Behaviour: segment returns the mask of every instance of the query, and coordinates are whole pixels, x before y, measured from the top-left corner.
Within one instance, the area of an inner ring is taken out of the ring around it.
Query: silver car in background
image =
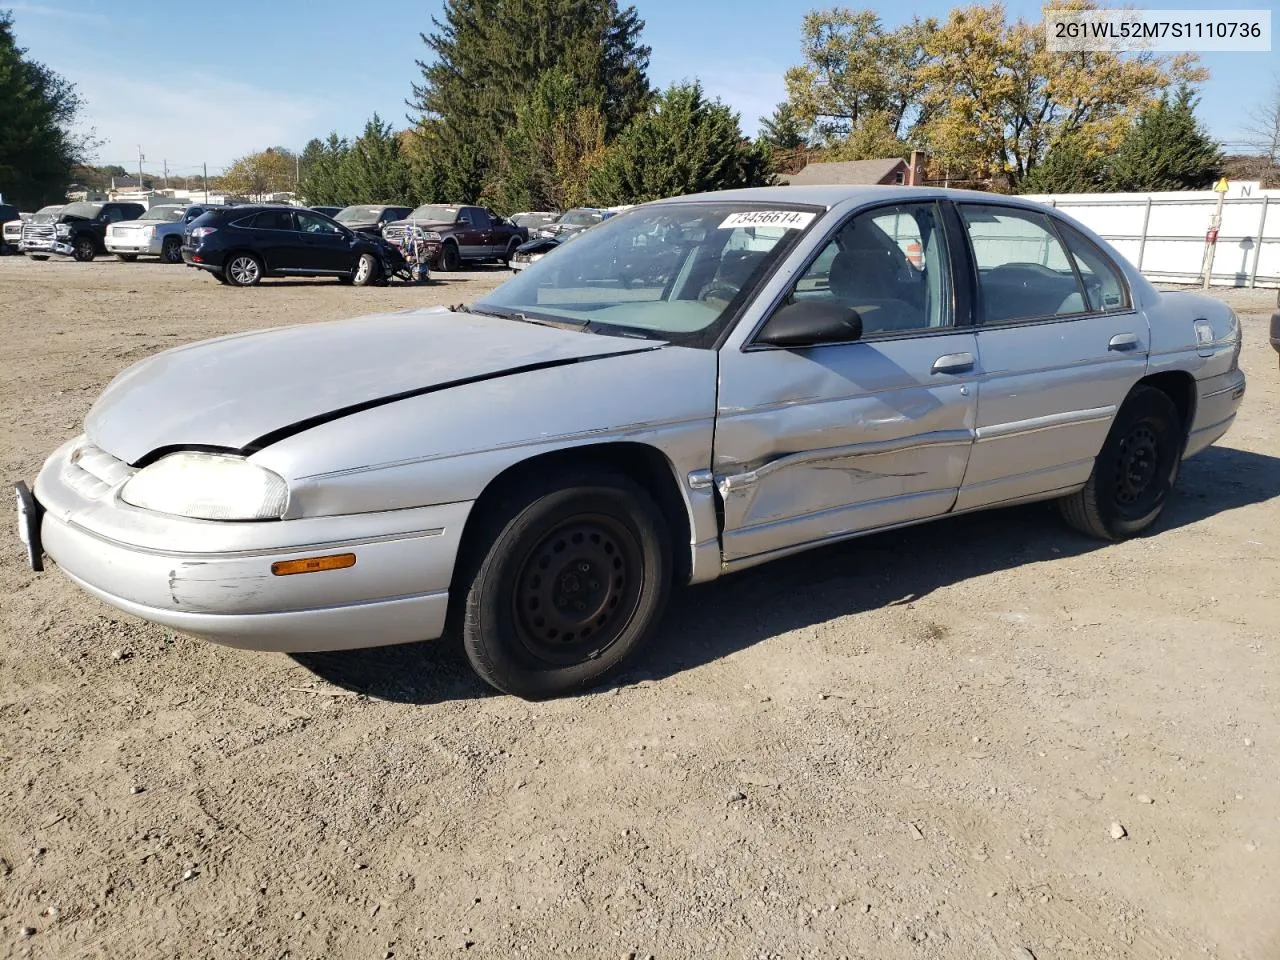
[[[153,256],[168,264],[179,264],[183,262],[181,249],[184,229],[194,220],[212,207],[204,204],[157,204],[150,207],[136,220],[117,222],[107,226],[104,243],[107,250],[121,260],[132,261],[141,256]]]
[[[1228,431],[1245,391],[1238,318],[1218,299],[1158,291],[1094,233],[1057,211],[1013,197],[906,187],[783,187],[704,194],[635,206],[518,274],[470,306],[412,311],[239,334],[162,352],[121,372],[88,412],[83,431],[51,454],[31,490],[18,485],[19,523],[34,567],[46,550],[68,576],[106,603],[172,628],[233,645],[285,651],[336,649],[436,638],[452,624],[478,674],[498,689],[536,699],[594,686],[647,644],[673,585],[703,582],[810,547],[962,512],[1054,498],[1073,527],[1111,541],[1151,529],[1169,498],[1179,465]]]

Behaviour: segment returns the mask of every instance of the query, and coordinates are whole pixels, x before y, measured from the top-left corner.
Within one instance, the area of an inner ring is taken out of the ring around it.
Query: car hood
[[[658,347],[662,344],[609,337],[436,308],[243,333],[168,350],[133,365],[111,382],[87,414],[84,430],[92,442],[115,457],[135,465],[160,452],[182,448],[253,451],[314,426],[388,402],[465,384]]]

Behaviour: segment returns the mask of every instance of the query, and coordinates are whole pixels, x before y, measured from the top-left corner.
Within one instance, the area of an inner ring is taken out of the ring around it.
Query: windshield
[[[662,339],[688,346],[710,347],[760,282],[820,214],[822,209],[791,204],[764,205],[738,202],[672,202],[651,204],[609,218],[591,229],[591,243],[567,244],[553,256],[542,258],[476,303],[475,309],[505,315],[582,324],[593,331]]]
[[[46,222],[50,220],[62,209],[62,205],[50,205],[39,209],[31,216],[31,221],[37,223]]]
[[[544,225],[556,220],[556,214],[552,213],[544,213],[533,212],[514,215],[511,219],[517,226],[526,227],[538,225]]]
[[[421,221],[453,223],[456,219],[461,207],[445,205],[429,205],[421,206],[413,210],[408,219]]]
[[[344,208],[336,214],[335,219],[339,222],[345,223],[358,222],[367,222],[377,220],[384,207],[376,205],[357,205]]]
[[[98,215],[102,208],[102,203],[90,203],[78,202],[69,204],[63,208],[61,212],[62,216],[68,216],[86,219],[92,219]]]
[[[159,205],[148,208],[138,219],[153,221],[178,222],[182,217],[185,207],[170,205]]]
[[[557,222],[568,225],[587,225],[599,222],[604,219],[603,213],[599,211],[579,209],[566,212]]]

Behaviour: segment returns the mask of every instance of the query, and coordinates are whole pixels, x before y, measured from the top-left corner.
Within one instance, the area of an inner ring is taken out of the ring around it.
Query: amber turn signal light
[[[271,570],[274,575],[282,576],[348,568],[355,565],[357,556],[353,553],[340,554],[276,562],[272,564]]]

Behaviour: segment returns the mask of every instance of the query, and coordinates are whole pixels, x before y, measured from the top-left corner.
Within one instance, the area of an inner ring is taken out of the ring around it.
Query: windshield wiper
[[[533,317],[518,311],[514,311],[506,315],[508,319],[513,319],[522,322],[551,327],[581,331],[587,329],[592,321],[561,318]]]

